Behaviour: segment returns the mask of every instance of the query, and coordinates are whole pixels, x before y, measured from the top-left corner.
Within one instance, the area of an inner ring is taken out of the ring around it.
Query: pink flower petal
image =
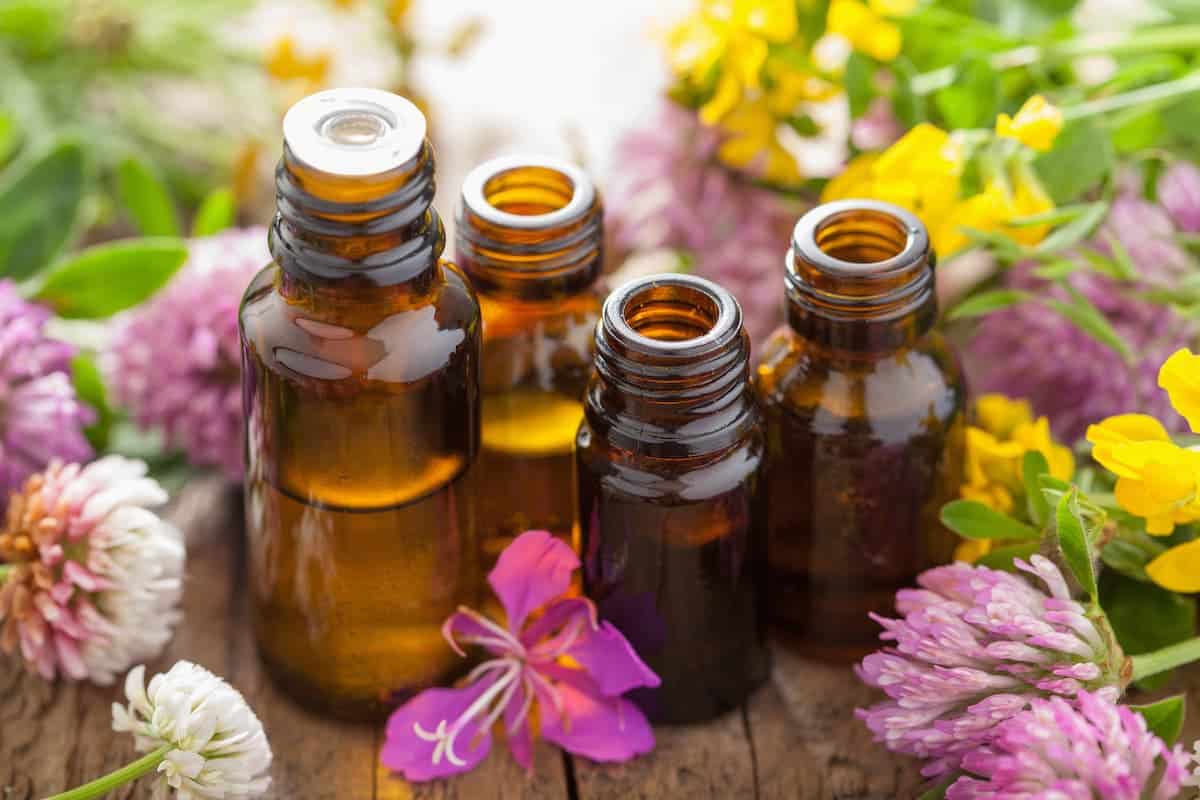
[[[600,762],[621,762],[651,751],[654,746],[654,736],[650,725],[640,710],[630,702],[622,698],[608,698],[596,696],[560,680],[556,688],[562,708],[562,714],[555,713],[553,700],[542,695],[546,691],[539,688],[539,703],[541,711],[541,732],[544,739],[558,745],[568,752]]]
[[[636,687],[658,687],[662,681],[641,659],[626,639],[611,623],[604,621],[597,630],[588,631],[568,650],[568,654],[578,662],[596,682],[599,692],[606,697],[616,697]]]
[[[505,548],[488,577],[488,581],[504,607],[508,617],[508,628],[519,631],[529,613],[564,594],[570,586],[572,572],[580,566],[580,561],[570,546],[557,539],[544,529],[524,532]]]
[[[505,710],[503,717],[508,747],[514,759],[527,771],[533,771],[532,755],[532,733],[530,723],[530,705],[534,699],[523,680],[517,687]]]
[[[490,750],[492,734],[480,727],[486,716],[486,711],[465,716],[494,689],[497,682],[495,674],[491,673],[474,684],[460,689],[432,689],[422,692],[389,716],[386,731],[386,740],[381,751],[381,760],[384,765],[403,774],[409,781],[425,781],[469,771],[484,759]]]
[[[459,655],[466,656],[461,645],[476,645],[481,646],[498,655],[506,655],[521,651],[520,642],[508,630],[472,609],[462,607],[448,618],[442,628],[443,637]]]

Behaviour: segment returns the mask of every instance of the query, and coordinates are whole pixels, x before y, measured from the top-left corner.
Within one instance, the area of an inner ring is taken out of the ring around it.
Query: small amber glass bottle
[[[539,157],[505,157],[486,162],[472,171],[464,181],[456,228],[456,257],[478,293],[483,313],[482,412],[482,446],[476,478],[484,559],[490,564],[517,533],[533,528],[549,530],[571,544],[575,515],[573,445],[582,415],[582,401],[591,367],[590,346],[603,299],[596,283],[602,266],[602,210],[593,184],[582,170],[565,162]]]
[[[878,627],[867,612],[890,613],[896,590],[911,585],[919,570],[950,557],[954,540],[938,523],[939,507],[957,494],[962,469],[964,386],[957,358],[934,326],[937,314],[934,287],[934,256],[925,227],[910,213],[889,204],[861,199],[822,205],[802,217],[796,226],[786,270],[788,324],[768,341],[757,371],[757,384],[767,420],[769,446],[770,616],[775,624],[803,644],[806,654],[841,661],[856,658],[877,644]]]
[[[596,335],[595,373],[588,388],[577,453],[585,592],[596,601],[600,614],[619,628],[663,681],[658,689],[636,690],[631,696],[655,722],[704,721],[738,705],[770,672],[763,612],[766,558],[763,473],[765,442],[761,416],[749,380],[749,344],[737,303],[727,291],[704,279],[686,275],[664,275],[634,280],[608,297]]]
[[[247,418],[246,487],[248,558],[254,627],[261,656],[272,675],[300,701],[343,717],[379,717],[409,692],[445,678],[459,661],[439,635],[442,622],[461,603],[476,603],[479,582],[474,513],[467,480],[478,449],[480,313],[466,276],[440,258],[446,238],[434,208],[434,162],[421,113],[407,100],[375,89],[325,91],[298,102],[284,118],[284,155],[277,172],[278,209],[269,236],[274,261],[249,286],[240,312],[245,410]]]

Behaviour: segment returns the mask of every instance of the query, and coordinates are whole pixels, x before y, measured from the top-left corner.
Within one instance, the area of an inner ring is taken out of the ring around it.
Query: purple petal
[[[571,753],[600,762],[621,762],[651,751],[654,746],[654,736],[650,725],[640,710],[630,702],[622,698],[607,698],[591,694],[566,682],[559,682],[555,687],[562,712],[556,714],[554,700],[544,696],[546,690],[539,688],[539,701],[542,714],[542,737]]]
[[[572,572],[580,566],[580,561],[570,546],[557,539],[544,529],[524,532],[505,548],[488,578],[489,583],[500,600],[508,616],[508,628],[519,631],[529,613],[565,593],[570,586]]]
[[[460,689],[432,689],[424,691],[392,713],[387,723],[386,740],[381,751],[381,763],[400,773],[409,781],[425,781],[469,771],[485,758],[491,747],[491,731],[480,729],[487,713],[472,713],[466,716],[483,696],[496,686],[497,678],[493,672],[474,684]]]
[[[534,699],[523,680],[516,688],[514,693],[506,707],[503,716],[506,737],[509,749],[514,759],[527,771],[533,771],[532,755],[532,733],[530,723],[530,705]]]
[[[641,659],[627,640],[612,624],[604,620],[598,629],[590,631],[578,639],[568,652],[594,679],[601,694],[608,697],[616,697],[636,687],[658,687],[661,683],[660,679]]]
[[[520,644],[512,634],[496,623],[470,608],[461,607],[444,622],[442,629],[443,637],[460,656],[465,656],[462,645],[476,645],[481,646],[498,655],[507,655],[520,650]]]

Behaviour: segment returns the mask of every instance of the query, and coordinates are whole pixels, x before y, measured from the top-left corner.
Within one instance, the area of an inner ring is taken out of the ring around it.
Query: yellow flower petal
[[[1016,139],[1032,149],[1044,152],[1052,148],[1054,142],[1064,123],[1064,118],[1060,109],[1050,103],[1041,95],[1035,95],[1029,98],[1014,117],[1010,117],[1006,114],[999,114],[996,125],[996,132],[998,136]]]
[[[899,55],[902,45],[902,35],[900,30],[895,24],[882,20],[878,20],[863,29],[860,35],[858,46],[863,52],[881,62],[891,62]]]
[[[1183,348],[1173,353],[1161,367],[1158,376],[1158,385],[1167,391],[1173,408],[1188,421],[1189,425],[1194,432],[1200,432],[1200,357]]]
[[[304,80],[309,85],[315,88],[324,84],[328,75],[331,57],[328,53],[320,52],[310,57],[306,57],[299,53],[292,38],[287,34],[276,40],[265,60],[266,71],[271,77],[281,81]]]
[[[735,109],[742,99],[742,87],[739,81],[728,73],[722,76],[712,97],[699,108],[699,117],[702,123],[709,125],[715,125]]]
[[[993,544],[991,540],[977,540],[965,539],[956,546],[953,556],[955,561],[962,561],[968,563],[973,563],[983,556],[990,552]]]
[[[869,0],[870,9],[879,15],[896,17],[909,15],[916,9],[919,4],[919,0]]]
[[[826,184],[821,195],[821,202],[827,202],[840,199],[872,197],[873,166],[880,156],[874,153],[867,153],[855,158],[836,176]]]
[[[992,394],[981,395],[975,402],[975,414],[979,426],[996,436],[1007,437],[1018,424],[1031,422],[1033,418],[1031,407],[1028,401],[1023,399],[1012,399],[1002,394]]]
[[[1116,447],[1133,442],[1153,441],[1170,442],[1170,437],[1162,424],[1156,418],[1143,414],[1123,414],[1110,417],[1097,424],[1089,425],[1085,436],[1093,446],[1093,458],[1112,472],[1118,474]]]
[[[773,42],[785,43],[798,35],[798,21],[795,0],[737,0],[734,5],[733,17],[747,28]]]
[[[1171,548],[1146,565],[1146,572],[1154,582],[1170,591],[1187,593],[1200,592],[1200,539]]]

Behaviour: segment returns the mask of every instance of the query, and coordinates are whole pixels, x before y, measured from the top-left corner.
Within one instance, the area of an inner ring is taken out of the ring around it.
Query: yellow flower
[[[1161,367],[1158,376],[1158,385],[1167,391],[1173,408],[1185,418],[1193,431],[1200,432],[1200,357],[1183,348],[1173,353]]]
[[[1016,139],[1032,149],[1043,152],[1050,150],[1064,123],[1063,112],[1040,95],[1034,95],[1028,99],[1014,117],[1001,113],[998,117],[995,130],[998,136]]]
[[[798,23],[794,0],[704,0],[697,13],[672,29],[667,36],[669,62],[675,73],[694,86],[706,86],[714,69],[719,71],[715,93],[700,109],[701,119],[708,125],[721,119],[738,105],[746,89],[759,87],[762,70],[767,58],[769,45],[788,42],[798,35]]]
[[[993,549],[993,540],[968,539],[964,539],[956,546],[953,556],[953,560],[969,563],[973,563]]]
[[[877,14],[884,16],[896,17],[909,15],[916,9],[919,4],[919,0],[870,0],[869,4],[872,10]]]
[[[1012,400],[1001,395],[989,394],[981,397],[976,404],[976,419],[979,426],[969,426],[966,435],[965,481],[960,493],[964,499],[975,500],[1004,513],[1011,512],[1016,506],[1016,498],[1024,496],[1022,464],[1026,452],[1040,451],[1046,459],[1052,476],[1067,481],[1074,475],[1075,463],[1070,449],[1056,442],[1051,435],[1047,417],[1033,418],[1029,404],[1022,400]]]
[[[857,0],[831,0],[826,22],[828,32],[844,37],[854,49],[864,53],[881,62],[890,62],[899,55],[902,44],[901,31],[896,25],[880,15],[894,8],[903,8],[907,3],[883,0],[872,0],[870,7]]]
[[[1155,583],[1170,591],[1189,593],[1200,592],[1200,538],[1172,548],[1161,554],[1147,565],[1146,572]]]
[[[1176,525],[1200,520],[1200,454],[1174,444],[1161,424],[1152,417],[1139,414],[1126,414],[1109,418],[1088,428],[1087,437],[1093,446],[1093,458],[1118,477],[1115,492],[1117,503],[1128,512],[1146,518],[1146,532],[1156,535],[1169,535]]]
[[[321,52],[307,58],[299,53],[291,36],[285,35],[275,41],[265,61],[266,70],[271,77],[280,81],[302,81],[314,91],[326,82],[329,71],[331,59],[329,53]]]
[[[797,183],[801,178],[798,165],[792,155],[781,146],[776,135],[776,128],[780,123],[770,111],[765,97],[739,106],[722,119],[721,126],[726,135],[718,150],[718,158],[729,165],[746,170],[772,183],[781,184]]]

